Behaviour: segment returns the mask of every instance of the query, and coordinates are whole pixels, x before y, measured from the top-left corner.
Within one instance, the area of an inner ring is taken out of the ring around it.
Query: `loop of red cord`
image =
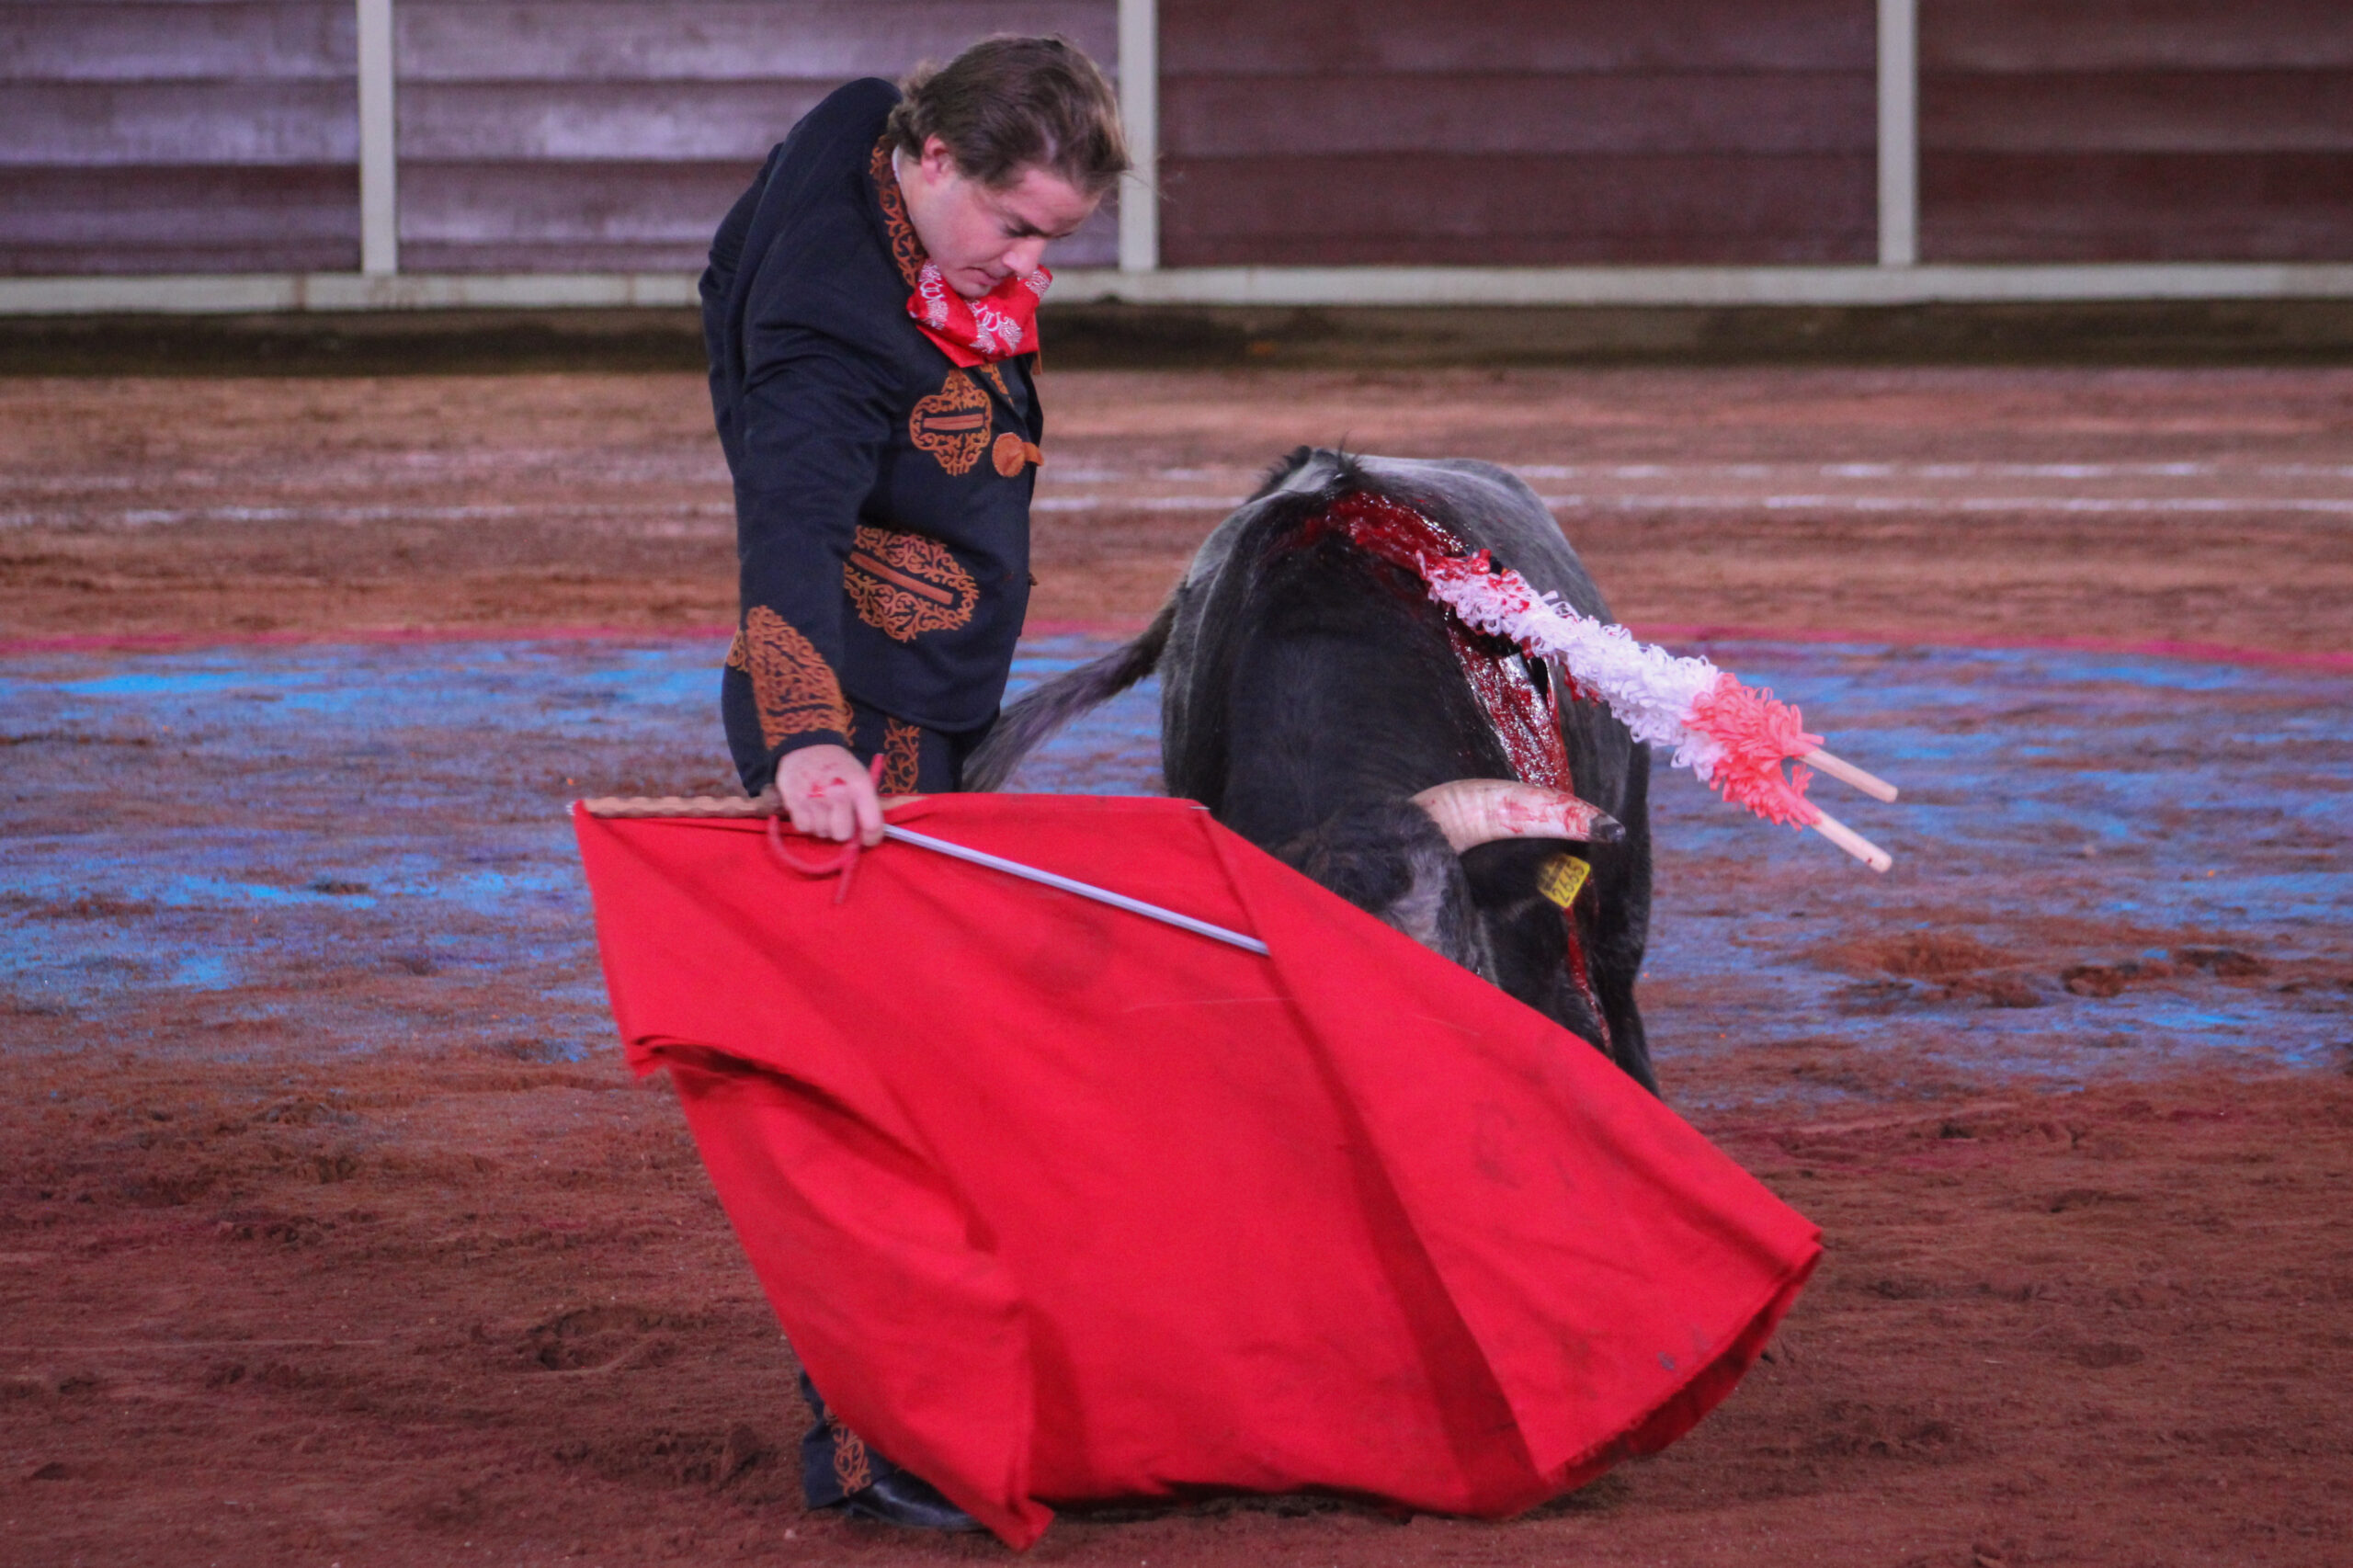
[[[801,859],[786,848],[783,829],[786,819],[779,804],[779,813],[768,818],[767,837],[772,853],[786,869],[803,876],[820,877],[838,873],[840,879],[833,903],[838,905],[847,900],[862,848],[861,839],[854,834],[835,856],[811,863]],[[871,761],[870,775],[879,788],[884,759],[880,754]]]

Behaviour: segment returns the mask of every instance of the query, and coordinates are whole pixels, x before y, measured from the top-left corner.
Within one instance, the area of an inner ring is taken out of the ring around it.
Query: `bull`
[[[1483,461],[1387,460],[1302,447],[1277,465],[1256,494],[1212,532],[1147,631],[1115,652],[1046,683],[1010,707],[967,767],[967,788],[998,789],[1026,754],[1067,722],[1157,670],[1162,681],[1162,767],[1168,792],[1201,801],[1221,823],[1340,896],[1552,1017],[1656,1093],[1634,986],[1645,949],[1651,887],[1647,747],[1546,663],[1469,629],[1429,597],[1410,562],[1415,549],[1482,550],[1583,614],[1608,619],[1600,594],[1540,499],[1512,473]],[[1382,528],[1424,536],[1384,540]]]

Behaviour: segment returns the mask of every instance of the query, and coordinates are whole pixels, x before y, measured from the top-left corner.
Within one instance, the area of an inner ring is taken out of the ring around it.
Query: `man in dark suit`
[[[1079,227],[1129,166],[1114,93],[1093,63],[1063,39],[995,38],[898,85],[866,78],[835,91],[795,126],[719,228],[700,286],[714,413],[737,495],[742,615],[722,677],[722,704],[730,747],[747,791],[775,790],[797,830],[835,839],[881,840],[881,795],[956,790],[966,756],[995,721],[1027,605],[1029,507],[1044,431],[1034,377],[1044,248]],[[892,1466],[834,1417],[803,1378],[818,1422],[803,1447],[810,1502],[914,1527],[969,1528],[973,1521],[926,1483]]]

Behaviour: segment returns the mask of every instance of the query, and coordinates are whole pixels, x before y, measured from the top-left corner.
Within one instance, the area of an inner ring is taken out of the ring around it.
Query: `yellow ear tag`
[[[1540,864],[1537,880],[1538,889],[1544,897],[1564,910],[1571,906],[1590,874],[1589,863],[1572,856],[1563,854],[1552,856]]]

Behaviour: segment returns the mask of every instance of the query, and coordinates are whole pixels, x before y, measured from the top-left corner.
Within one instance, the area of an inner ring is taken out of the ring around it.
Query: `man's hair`
[[[1090,199],[1108,192],[1131,167],[1115,93],[1097,66],[1063,37],[1001,36],[975,42],[945,65],[921,64],[900,84],[904,97],[889,115],[888,132],[898,147],[917,157],[932,135],[943,140],[961,174],[995,190],[1015,185],[1031,166],[1052,175]]]

